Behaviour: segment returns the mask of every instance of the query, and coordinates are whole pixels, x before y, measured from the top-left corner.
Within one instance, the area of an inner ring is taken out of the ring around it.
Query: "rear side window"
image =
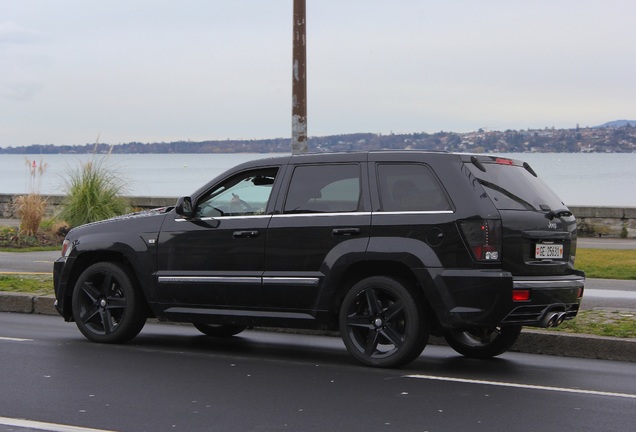
[[[360,198],[360,169],[358,164],[334,164],[332,165],[309,165],[297,166],[294,171],[284,207],[284,213],[318,213],[341,212],[352,212],[358,210]]]
[[[432,171],[428,166],[420,164],[379,164],[377,167],[379,188],[382,211],[449,211],[453,209],[439,181]]]
[[[522,166],[510,164],[484,163],[482,166],[485,171],[472,164],[466,164],[472,175],[476,177],[497,208],[501,210],[534,210],[539,211],[546,206],[552,209],[562,208],[563,204],[556,194],[540,179],[527,169]]]

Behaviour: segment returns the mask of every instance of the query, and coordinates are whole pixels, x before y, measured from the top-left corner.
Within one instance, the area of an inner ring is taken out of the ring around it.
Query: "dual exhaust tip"
[[[549,328],[552,327],[556,327],[562,324],[568,314],[565,312],[548,312],[544,317],[541,322],[541,327]]]

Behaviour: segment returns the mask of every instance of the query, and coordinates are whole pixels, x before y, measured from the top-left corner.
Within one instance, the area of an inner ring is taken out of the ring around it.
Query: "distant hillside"
[[[614,121],[608,122],[598,126],[595,127],[599,128],[603,128],[608,127],[613,128],[624,127],[628,125],[632,127],[636,127],[636,120],[616,120]]]
[[[414,149],[482,153],[505,152],[567,152],[636,153],[636,121],[619,120],[607,123],[603,126],[569,129],[557,129],[553,128],[499,131],[482,129],[467,133],[441,132],[433,133],[389,134],[389,135],[366,133],[336,135],[308,138],[308,151],[319,152],[389,149]],[[240,152],[261,153],[288,153],[291,149],[291,138],[276,138],[274,139],[206,141],[197,142],[185,141],[154,143],[145,143],[135,142],[113,145],[106,144],[64,145],[41,144],[19,147],[0,148],[0,154],[76,154],[99,153],[132,154],[155,153],[236,153]]]

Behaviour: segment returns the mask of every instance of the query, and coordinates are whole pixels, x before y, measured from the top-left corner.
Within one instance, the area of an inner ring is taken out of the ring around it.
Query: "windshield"
[[[499,210],[535,210],[539,211],[548,209],[557,210],[566,207],[559,198],[545,183],[522,166],[502,164],[484,163],[485,172],[472,164],[465,164],[471,172],[477,179]]]

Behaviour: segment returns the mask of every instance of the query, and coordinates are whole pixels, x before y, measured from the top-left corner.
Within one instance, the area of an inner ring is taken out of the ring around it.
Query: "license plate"
[[[558,259],[563,258],[563,245],[559,244],[543,244],[537,243],[535,250],[535,258],[542,259]]]

